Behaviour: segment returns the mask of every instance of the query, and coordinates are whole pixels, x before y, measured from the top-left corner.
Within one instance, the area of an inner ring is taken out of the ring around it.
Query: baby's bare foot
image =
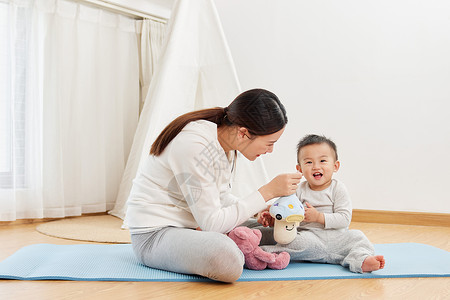
[[[381,269],[383,269],[385,265],[385,260],[383,256],[382,255],[379,255],[375,256],[368,256],[364,261],[362,265],[362,271],[364,272],[368,272],[375,271]]]

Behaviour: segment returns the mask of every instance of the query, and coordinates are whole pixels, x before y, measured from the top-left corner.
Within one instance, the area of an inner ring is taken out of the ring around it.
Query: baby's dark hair
[[[320,144],[324,143],[328,144],[335,154],[335,160],[337,161],[338,159],[337,148],[335,143],[330,139],[324,136],[321,136],[313,134],[310,134],[305,136],[301,139],[297,145],[297,159],[298,163],[299,163],[298,159],[300,151],[303,147],[314,144]]]

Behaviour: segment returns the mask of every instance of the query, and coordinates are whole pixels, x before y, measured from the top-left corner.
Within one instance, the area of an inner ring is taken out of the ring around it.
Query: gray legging
[[[141,263],[150,267],[179,273],[200,275],[217,281],[228,282],[234,282],[239,278],[243,271],[244,257],[242,253],[235,243],[223,233],[201,231],[185,228],[169,227],[165,227],[150,232],[138,234],[132,234],[131,239],[134,252]]]

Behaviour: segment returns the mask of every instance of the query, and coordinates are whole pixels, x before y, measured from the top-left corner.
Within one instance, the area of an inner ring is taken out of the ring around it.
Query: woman
[[[130,229],[133,248],[136,255],[141,262],[150,267],[181,273],[201,275],[217,281],[232,282],[239,278],[243,269],[244,257],[233,241],[224,234],[241,224],[260,211],[266,208],[266,200],[294,193],[300,180],[299,173],[280,175],[248,196],[239,199],[231,194],[231,175],[235,165],[236,151],[240,152],[248,159],[252,161],[261,155],[272,152],[274,144],[283,133],[287,120],[286,111],[275,94],[262,89],[253,89],[240,94],[228,107],[206,109],[190,112],[175,119],[163,130],[152,145],[149,156],[137,175],[129,197],[126,221]]]

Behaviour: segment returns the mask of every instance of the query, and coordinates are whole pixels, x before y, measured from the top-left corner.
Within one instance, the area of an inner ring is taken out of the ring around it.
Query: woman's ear
[[[248,129],[244,127],[239,127],[238,130],[238,136],[239,138],[243,138],[247,136],[249,136],[248,131]]]

